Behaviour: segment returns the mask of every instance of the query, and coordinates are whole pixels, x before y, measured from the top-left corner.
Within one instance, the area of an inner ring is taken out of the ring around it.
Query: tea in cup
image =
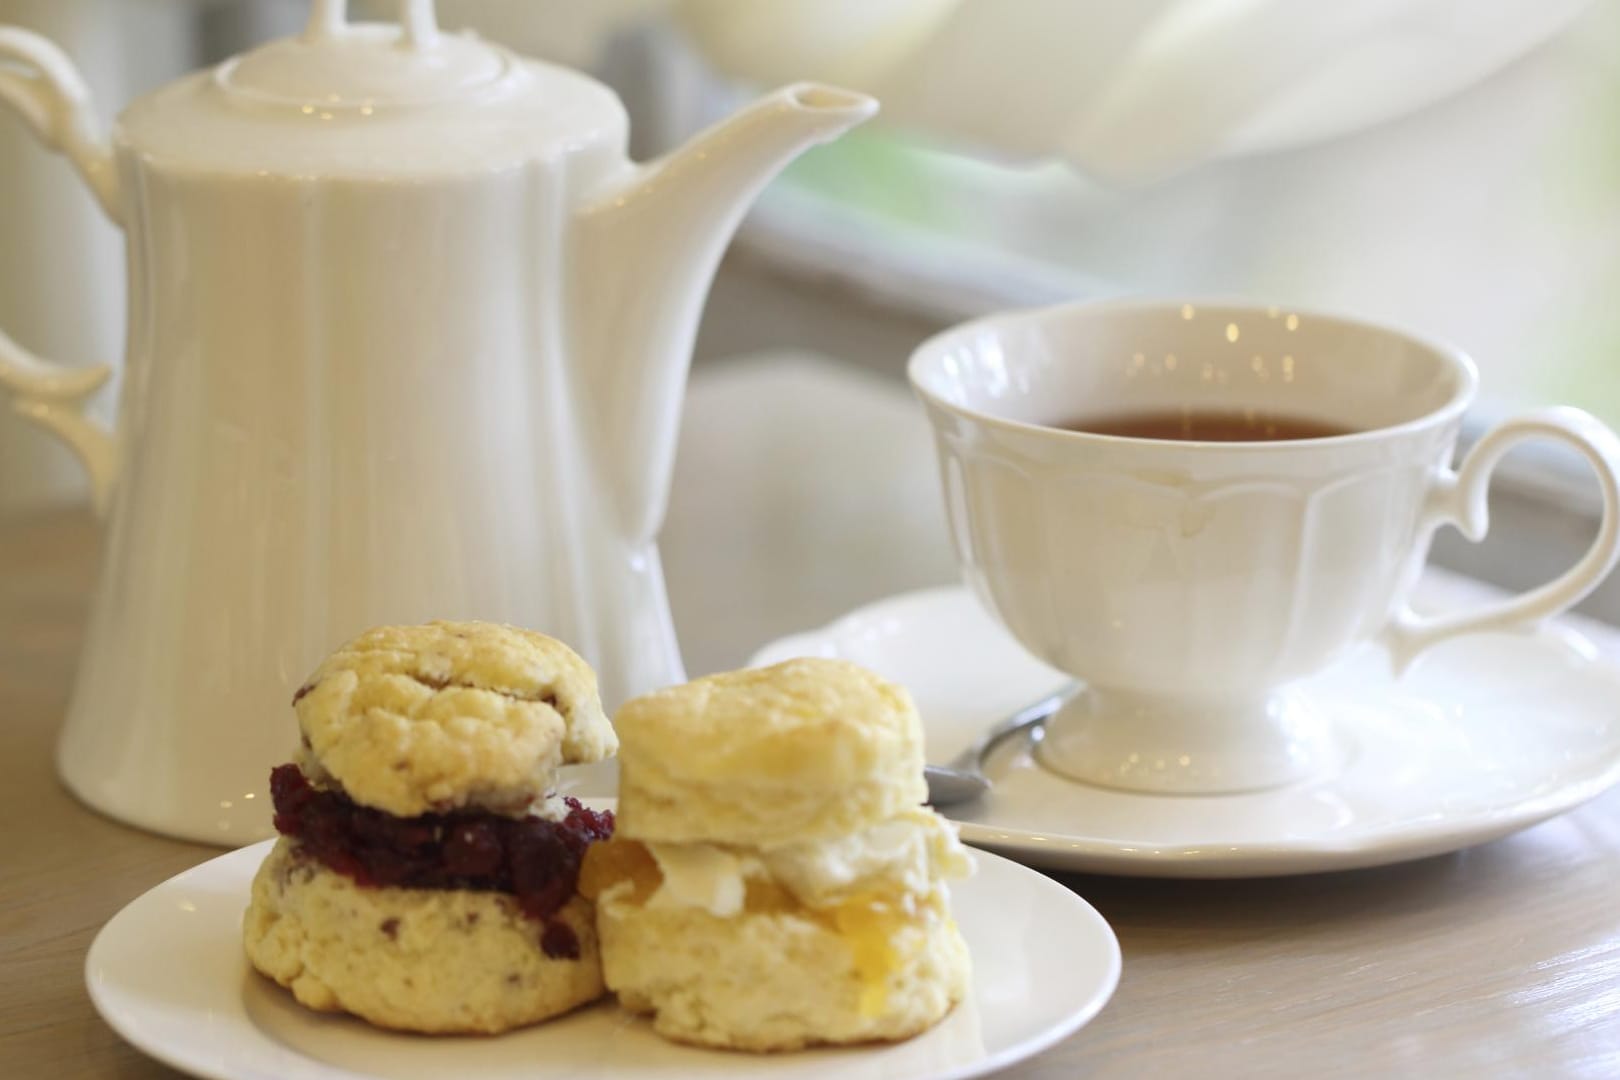
[[[1455,348],[1356,320],[1269,307],[1109,301],[998,315],[949,330],[921,346],[908,373],[934,427],[951,530],[965,579],[995,616],[1034,656],[1084,681],[1086,689],[1049,722],[1038,753],[1045,766],[1078,780],[1129,790],[1194,794],[1259,790],[1307,778],[1329,768],[1338,751],[1325,712],[1291,684],[1328,666],[1362,642],[1383,641],[1398,672],[1425,649],[1456,634],[1531,626],[1577,603],[1603,579],[1620,555],[1620,438],[1590,415],[1572,408],[1543,409],[1503,423],[1481,438],[1456,471],[1450,467],[1461,421],[1479,381],[1473,363]],[[1511,447],[1536,438],[1564,443],[1583,455],[1596,473],[1605,507],[1598,539],[1578,564],[1552,583],[1477,611],[1425,618],[1406,606],[1436,528],[1448,523],[1476,541],[1486,532],[1486,495],[1493,469]]]

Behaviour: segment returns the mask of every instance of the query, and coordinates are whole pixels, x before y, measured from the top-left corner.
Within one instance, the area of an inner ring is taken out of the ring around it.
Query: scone
[[[539,633],[483,623],[435,623],[372,630],[332,653],[298,692],[293,702],[302,736],[298,761],[274,769],[270,780],[279,840],[254,880],[243,940],[252,965],[312,1009],[350,1012],[384,1028],[433,1033],[494,1033],[556,1016],[604,994],[592,905],[576,893],[579,867],[589,845],[612,834],[613,818],[551,795],[558,765],[601,760],[616,749],[617,741],[598,699],[594,674],[568,647]]]
[[[652,1014],[655,1030],[676,1041],[754,1051],[908,1038],[937,1023],[966,994],[970,959],[949,910],[946,880],[971,873],[971,862],[947,822],[921,804],[925,796],[920,722],[908,694],[853,663],[803,658],[768,668],[717,675],[635,699],[617,714],[621,772],[616,836],[588,850],[580,880],[581,893],[595,899],[605,981],[629,1010]]]

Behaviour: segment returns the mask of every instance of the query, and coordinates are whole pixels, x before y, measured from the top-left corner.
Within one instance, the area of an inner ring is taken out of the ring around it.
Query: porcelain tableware
[[[263,767],[288,756],[283,711],[299,680],[330,647],[370,625],[472,617],[540,627],[573,643],[597,668],[608,703],[684,678],[656,553],[690,348],[705,292],[724,246],[751,198],[790,158],[873,114],[871,98],[808,83],[777,91],[658,162],[629,162],[625,112],[610,90],[586,77],[438,27],[432,0],[400,0],[398,24],[349,24],[344,0],[313,0],[308,28],[137,99],[104,137],[70,60],[44,37],[0,27],[0,98],[75,166],[127,240],[131,295],[127,366],[116,433],[87,416],[83,408],[110,371],[56,368],[0,334],[0,381],[19,412],[61,436],[83,459],[108,522],[103,568],[58,757],[63,779],[83,799],[117,819],[188,838],[238,843],[267,833]]]
[[[986,760],[1002,743],[1020,736],[1033,739],[1045,721],[1081,688],[1072,682],[1059,691],[1020,709],[995,723],[944,766],[925,765],[925,777],[928,787],[928,804],[938,809],[968,801],[986,795],[993,786],[983,771]]]
[[[41,147],[25,122],[0,109],[0,176],[6,196],[0,199],[0,326],[20,341],[69,365],[101,363],[115,357],[123,334],[126,272],[122,236],[109,224],[92,195],[72,180],[70,166]],[[78,58],[96,96],[103,101],[124,101],[142,89],[190,68],[196,43],[195,3],[129,3],[124,0],[0,0],[0,23],[14,23],[50,37]],[[88,498],[88,483],[71,453],[51,436],[6,410],[0,417],[0,513],[37,511],[45,507],[81,504]],[[96,416],[104,420],[112,403],[101,401]]]
[[[936,1028],[901,1043],[760,1056],[676,1045],[653,1035],[650,1024],[605,1002],[553,1021],[493,1038],[432,1038],[379,1031],[351,1018],[317,1015],[293,1003],[288,994],[251,972],[242,953],[240,924],[252,876],[268,849],[268,842],[221,856],[161,884],[124,908],[99,933],[86,960],[86,977],[93,1005],[120,1035],[159,1060],[195,1075],[228,1080],[268,1077],[337,1080],[459,1077],[474,1080],[552,1075],[585,1078],[815,1078],[833,1075],[871,1080],[960,1080],[995,1073],[1068,1037],[1104,1007],[1121,973],[1119,946],[1103,917],[1068,888],[994,855],[980,857],[977,876],[952,888],[954,911],[975,964],[971,995]]]
[[[1398,682],[1378,649],[1369,645],[1301,684],[1300,691],[1334,723],[1339,750],[1333,769],[1300,783],[1249,793],[1190,797],[1078,784],[1049,770],[1018,740],[1003,746],[984,762],[993,795],[947,809],[965,841],[1049,869],[1135,876],[1217,878],[1283,875],[1371,867],[1455,851],[1538,825],[1571,845],[1599,843],[1589,817],[1547,822],[1620,784],[1620,674],[1597,658],[1589,641],[1560,624],[1535,635],[1490,633],[1454,638],[1427,654]],[[948,759],[1008,712],[1064,685],[1064,676],[1030,656],[965,588],[953,586],[904,594],[875,602],[820,629],[771,642],[753,656],[754,665],[809,655],[851,659],[909,687],[923,718],[928,753]],[[1440,577],[1425,580],[1417,598],[1424,607],[1451,606],[1479,591],[1460,579]]]
[[[916,351],[909,372],[934,428],[951,530],[966,581],[1019,641],[1038,658],[1085,681],[1086,689],[1048,722],[1039,755],[1050,768],[1077,780],[1129,790],[1191,794],[1261,790],[1317,776],[1333,768],[1342,749],[1329,717],[1289,685],[1318,672],[1364,641],[1381,641],[1399,671],[1426,649],[1460,634],[1535,625],[1584,598],[1620,557],[1620,440],[1594,417],[1571,408],[1541,410],[1502,424],[1484,436],[1455,471],[1450,467],[1459,424],[1478,382],[1472,363],[1456,349],[1356,320],[1274,308],[1115,301],[991,317],[939,335]],[[1486,492],[1495,466],[1512,447],[1533,438],[1561,442],[1583,455],[1596,474],[1604,508],[1599,536],[1579,563],[1554,582],[1474,612],[1419,617],[1405,604],[1436,528],[1450,524],[1475,541],[1486,534]],[[1079,419],[1186,410],[1278,415],[1348,430],[1332,437],[1278,441],[1208,442],[1101,435],[1057,426]]]

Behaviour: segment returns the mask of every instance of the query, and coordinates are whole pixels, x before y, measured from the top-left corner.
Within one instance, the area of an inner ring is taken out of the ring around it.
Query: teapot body
[[[270,831],[265,775],[297,749],[287,703],[323,654],[372,625],[473,618],[533,627],[569,642],[597,669],[606,705],[683,678],[655,544],[667,494],[684,382],[700,310],[719,257],[753,195],[791,158],[872,115],[870,98],[808,84],[782,88],[654,163],[630,163],[626,114],[613,92],[585,76],[437,29],[430,0],[399,0],[399,24],[347,24],[344,0],[314,0],[307,30],[166,86],[130,105],[104,140],[72,61],[39,35],[0,26],[0,100],[74,164],[110,219],[125,227],[129,276],[127,361],[115,431],[97,422],[88,405],[111,369],[64,369],[31,354],[0,331],[0,385],[20,413],[64,439],[88,469],[96,506],[109,518],[102,572],[57,761],[67,785],[88,803],[120,820],[185,838],[240,844]]]
[[[213,840],[259,835],[265,813],[245,796],[262,787],[263,771],[295,749],[287,705],[300,681],[329,649],[371,625],[442,618],[481,618],[542,629],[575,645],[598,669],[609,702],[683,678],[654,547],[625,536],[603,508],[578,393],[567,319],[566,255],[572,193],[614,167],[608,154],[529,161],[504,170],[412,179],[225,175],[156,163],[115,138],[132,283],[118,483],[110,505],[105,567],[59,757],[66,780],[88,802],[147,827]]]

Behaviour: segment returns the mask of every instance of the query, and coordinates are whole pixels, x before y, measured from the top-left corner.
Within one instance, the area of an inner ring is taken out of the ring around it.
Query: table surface
[[[1161,1075],[1620,1075],[1620,793],[1618,789],[1561,818],[1470,851],[1382,869],[1258,881],[1188,882],[1060,876],[1108,917],[1124,946],[1124,974],[1117,995],[1097,1019],[1059,1046],[1005,1074],[1025,1078]],[[775,635],[820,624],[860,601],[952,577],[922,423],[898,387],[809,358],[771,357],[704,372],[693,384],[664,547],[666,569],[690,666],[695,672],[740,664],[752,647]],[[83,956],[95,932],[122,904],[217,851],[124,828],[79,806],[54,779],[52,746],[69,691],[99,553],[95,527],[83,514],[63,511],[0,526],[0,897],[0,1077],[139,1077],[174,1075],[124,1044],[92,1011],[82,980]],[[1599,648],[1620,661],[1620,632],[1582,623]],[[1452,580],[1452,592],[1479,591]]]

